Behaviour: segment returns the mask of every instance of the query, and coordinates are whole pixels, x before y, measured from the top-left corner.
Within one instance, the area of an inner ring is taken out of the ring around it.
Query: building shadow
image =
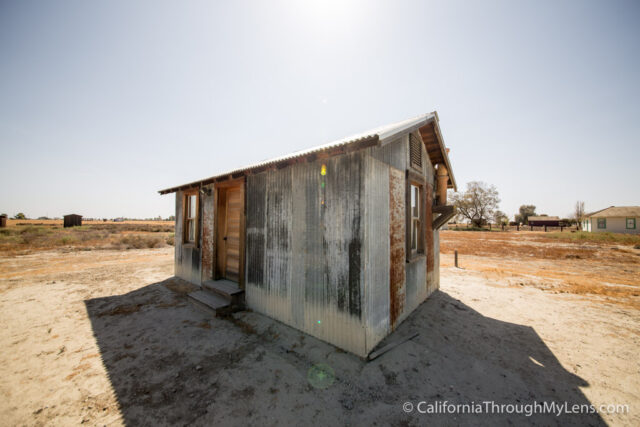
[[[486,317],[443,292],[436,292],[409,317],[382,345],[418,331],[420,335],[372,361],[368,362],[257,313],[244,312],[222,319],[190,303],[186,295],[193,287],[180,279],[171,278],[125,294],[92,299],[85,302],[102,359],[117,399],[124,423],[130,425],[187,424],[216,425],[327,425],[501,425],[520,424],[545,425],[605,425],[599,414],[534,414],[530,416],[512,413],[419,413],[416,406],[423,401],[422,410],[429,410],[428,404],[447,401],[447,405],[491,402],[518,405],[544,401],[573,405],[590,405],[580,388],[589,386],[584,380],[564,368],[533,328]],[[317,388],[309,378],[310,368],[320,363],[330,367],[335,377],[324,387]],[[407,414],[403,409],[404,402],[411,402],[415,409]]]

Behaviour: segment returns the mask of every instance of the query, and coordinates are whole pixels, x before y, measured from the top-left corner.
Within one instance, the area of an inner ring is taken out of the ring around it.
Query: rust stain
[[[202,236],[202,259],[201,257],[202,277],[204,281],[213,277],[213,234],[214,218],[214,205],[213,196],[203,198]]]
[[[390,205],[390,216],[389,220],[390,234],[390,319],[392,329],[395,329],[397,320],[404,308],[405,296],[405,202],[404,198],[405,192],[404,172],[391,168],[389,173]]]
[[[425,226],[426,253],[427,273],[434,272],[434,236],[432,227],[433,221],[432,204],[433,206],[433,187],[427,183],[426,188],[426,193]]]

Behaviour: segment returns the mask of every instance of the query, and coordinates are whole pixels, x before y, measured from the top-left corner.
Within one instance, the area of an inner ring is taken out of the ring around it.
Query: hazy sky
[[[502,199],[501,208],[511,216],[521,204],[536,204],[539,213],[567,216],[576,200],[584,200],[588,211],[615,205],[640,205],[640,1],[380,1],[148,1],[4,1],[0,1],[0,213],[57,216],[72,212],[91,217],[165,217],[174,213],[174,195],[159,196],[157,190],[217,174],[230,168],[301,149],[437,109],[458,185],[477,179],[497,186]]]

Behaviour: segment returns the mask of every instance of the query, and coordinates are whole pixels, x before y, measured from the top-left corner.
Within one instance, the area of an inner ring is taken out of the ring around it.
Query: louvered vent
[[[420,141],[411,134],[410,135],[410,155],[411,165],[415,167],[422,168],[422,149],[421,151]]]

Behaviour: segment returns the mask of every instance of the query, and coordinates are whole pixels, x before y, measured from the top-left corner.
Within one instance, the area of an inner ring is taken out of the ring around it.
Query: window
[[[634,218],[626,218],[626,229],[635,229],[636,227],[636,219]]]
[[[420,220],[420,203],[421,199],[420,194],[420,187],[412,184],[411,187],[411,252],[415,253],[419,250],[420,225],[421,221]]]
[[[598,218],[597,221],[597,228],[600,229],[606,229],[606,218]]]
[[[197,231],[198,217],[198,197],[197,193],[185,194],[184,225],[184,229],[183,231],[185,243],[192,243],[197,244],[197,237],[198,229]]]
[[[422,152],[421,141],[412,134],[409,135],[410,145],[410,158],[411,166],[416,168],[422,171]]]
[[[424,253],[425,228],[425,195],[424,191],[425,187],[425,178],[421,175],[408,169],[407,173],[406,190],[406,255],[407,261],[411,261],[416,255]]]

